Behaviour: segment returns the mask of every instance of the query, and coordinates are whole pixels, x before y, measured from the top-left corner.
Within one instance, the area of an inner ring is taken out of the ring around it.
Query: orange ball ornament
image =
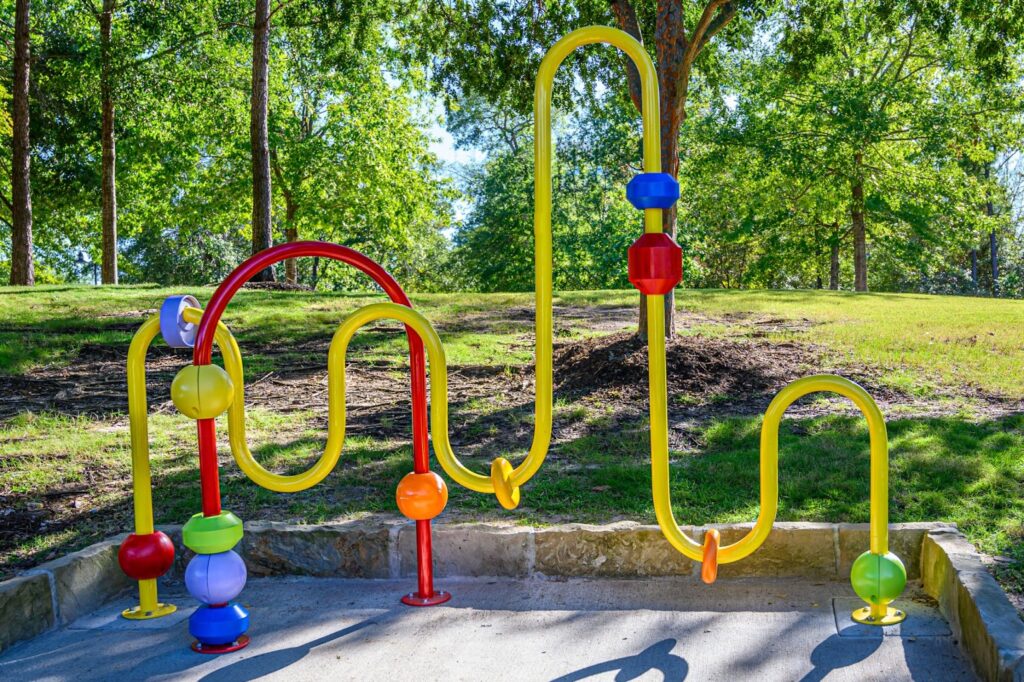
[[[446,484],[440,476],[432,471],[424,473],[410,473],[403,477],[396,490],[396,502],[402,514],[413,520],[429,520],[439,515],[445,507],[448,499],[448,492]]]

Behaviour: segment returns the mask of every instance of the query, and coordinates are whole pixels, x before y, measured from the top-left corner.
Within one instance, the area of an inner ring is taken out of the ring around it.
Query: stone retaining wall
[[[602,526],[577,524],[544,528],[491,524],[435,524],[432,532],[436,577],[579,577],[628,578],[675,575],[699,582],[697,565],[674,550],[656,527],[623,522]],[[937,523],[891,524],[889,548],[904,560],[910,580],[921,579],[927,592],[939,600],[940,607],[983,677],[994,680],[1024,680],[1024,623],[982,564],[977,553],[952,525]],[[251,576],[298,575],[351,578],[399,578],[415,576],[415,527],[406,521],[372,519],[325,525],[300,526],[271,522],[250,522],[237,549],[245,560]],[[38,567],[0,585],[0,650],[51,628],[65,625],[135,586],[120,570],[116,560],[119,536]],[[763,546],[742,562],[720,566],[719,579],[742,577],[801,577],[820,580],[845,580],[856,557],[868,549],[868,524],[777,523]],[[179,548],[174,567],[161,581],[179,581],[192,554],[181,546],[180,527],[163,527]],[[750,529],[750,524],[718,525],[724,545],[734,542]],[[704,526],[684,529],[695,539],[704,537]]]
[[[974,663],[976,669],[984,679],[1002,682],[1024,682],[1024,622],[996,581],[981,562],[981,557],[970,543],[954,529],[932,531],[926,537],[922,546],[923,585],[927,593],[938,601],[940,610],[949,623],[953,632]]]

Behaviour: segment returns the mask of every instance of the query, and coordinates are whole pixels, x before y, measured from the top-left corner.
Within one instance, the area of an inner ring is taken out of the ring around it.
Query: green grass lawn
[[[883,368],[894,385],[920,389],[938,381],[951,386],[968,386],[1016,398],[1024,398],[1024,336],[1024,301],[906,294],[855,294],[847,292],[796,291],[679,290],[677,297],[678,310],[710,318],[693,329],[699,333],[715,333],[734,325],[714,320],[737,315],[811,321],[811,329],[800,335],[801,340],[824,345],[835,355]],[[85,287],[43,286],[34,289],[8,288],[0,292],[0,372],[17,373],[42,363],[70,361],[82,344],[127,343],[143,311],[155,311],[166,296],[186,290],[142,286],[113,289]],[[502,319],[502,308],[533,309],[533,295],[528,294],[440,294],[412,295],[414,303],[436,326],[455,325],[466,318],[481,317],[489,322],[486,333],[463,327],[442,335],[452,364],[518,364],[530,361],[533,349],[519,338],[523,331],[532,331],[531,321]],[[382,297],[377,295],[294,292],[241,291],[230,306],[224,318],[242,342],[285,344],[329,336],[349,311]],[[567,292],[556,296],[555,306],[629,307],[637,304],[635,291],[613,292]],[[375,346],[381,357],[400,358],[404,340],[393,335]],[[205,302],[213,290],[194,287],[186,289]],[[794,338],[794,332],[769,333],[770,339]]]
[[[962,414],[949,391],[1024,398],[1023,302],[929,296],[814,292],[680,291],[678,301],[689,335],[742,336],[758,323],[774,320],[801,322],[767,332],[767,339],[817,345],[830,360],[849,367],[872,366],[886,384],[925,399],[941,388],[944,414],[891,419],[891,521],[955,521],[982,551],[1012,559],[997,570],[1005,587],[1024,593],[1024,414]],[[59,503],[66,520],[1,550],[0,569],[4,573],[130,527],[130,460],[125,415],[25,414],[0,422],[0,492],[6,505],[28,516]],[[626,518],[652,523],[647,429],[643,420],[615,420],[613,406],[563,399],[556,408],[557,421],[579,425],[574,436],[557,444],[543,470],[524,489],[523,508],[508,514],[493,499],[450,485],[449,518],[506,518],[536,524],[571,521],[602,522]],[[0,373],[16,377],[75,362],[81,349],[100,343],[125,349],[134,328],[173,290],[154,288],[40,287],[35,290],[0,289]],[[781,436],[780,520],[866,521],[868,517],[868,437],[861,421],[847,415],[823,415],[785,421]],[[410,468],[410,449],[406,437],[350,436],[338,470],[314,490],[287,496],[263,490],[243,477],[231,462],[223,466],[224,504],[245,519],[268,518],[315,522],[372,512],[394,512],[394,486]],[[697,420],[686,429],[694,447],[673,452],[672,486],[676,517],[687,524],[754,520],[758,511],[757,444],[760,417],[726,415]],[[414,295],[414,303],[438,327],[452,365],[521,366],[532,361],[532,294],[472,295]],[[286,347],[328,338],[346,313],[380,296],[243,291],[224,316],[244,348]],[[175,414],[155,414],[150,421],[158,523],[180,523],[200,507],[193,432],[187,419]],[[324,436],[313,412],[280,413],[258,408],[250,410],[250,442],[259,461],[280,472],[300,471],[319,455]],[[586,335],[601,315],[620,315],[637,301],[633,292],[576,292],[559,295],[557,307],[591,309],[589,319],[562,324],[561,336]],[[387,358],[400,367],[405,342],[402,335],[382,331],[360,334],[361,360]],[[246,355],[248,376],[304,360],[296,354]],[[495,429],[520,427],[531,415],[508,413]],[[480,472],[499,451],[463,457]],[[483,399],[462,408],[482,413],[489,409]],[[204,302],[212,292],[198,288],[194,293]]]

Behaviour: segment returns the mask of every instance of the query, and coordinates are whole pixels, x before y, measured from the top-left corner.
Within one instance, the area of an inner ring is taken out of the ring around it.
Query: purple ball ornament
[[[244,561],[236,552],[229,550],[221,553],[196,555],[189,563],[185,572],[185,583],[190,594],[204,604],[224,604],[237,596],[242,590],[246,582],[247,573]]]

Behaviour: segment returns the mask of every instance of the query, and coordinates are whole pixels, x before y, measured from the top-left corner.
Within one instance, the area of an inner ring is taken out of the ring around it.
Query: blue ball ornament
[[[249,615],[243,607],[235,603],[220,607],[201,606],[189,617],[189,633],[202,644],[220,646],[232,644],[243,634],[247,631],[249,624]]]

